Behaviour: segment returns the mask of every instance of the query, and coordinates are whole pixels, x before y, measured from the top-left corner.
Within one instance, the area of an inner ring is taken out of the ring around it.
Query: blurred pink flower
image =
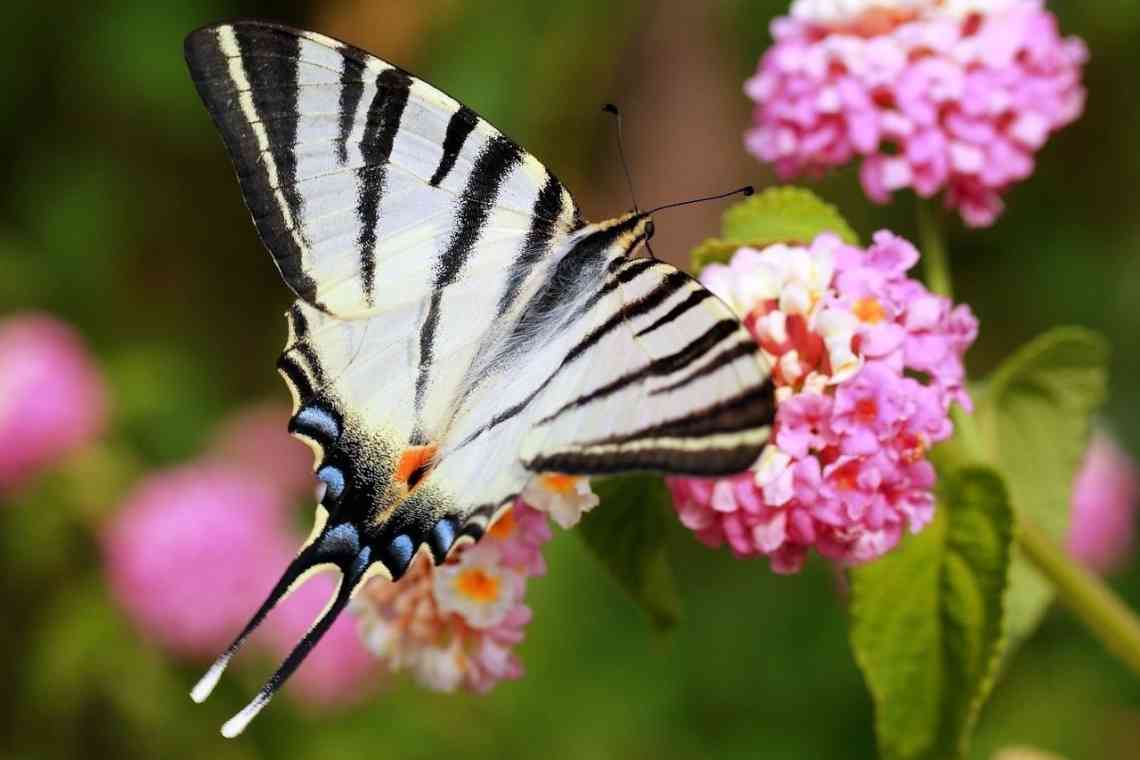
[[[313,472],[313,453],[307,446],[288,432],[290,412],[286,406],[266,403],[241,409],[223,421],[206,456],[239,468],[276,486],[287,499],[314,503],[313,496],[316,483]]]
[[[378,681],[378,669],[376,659],[363,645],[354,615],[342,614],[289,680],[286,689],[296,697],[312,705],[329,706],[354,703],[366,695]],[[278,659],[285,657],[307,631],[334,593],[336,583],[333,575],[320,575],[310,579],[286,599],[266,620],[260,632],[261,638]]]
[[[172,652],[198,659],[211,659],[224,649],[245,623],[277,579],[282,567],[292,558],[295,548],[286,508],[279,493],[263,479],[237,469],[211,464],[185,466],[151,475],[135,487],[103,535],[106,570],[113,595],[143,633]]]
[[[445,692],[462,688],[483,693],[502,680],[520,678],[524,668],[512,650],[521,640],[532,613],[522,602],[528,577],[546,572],[538,549],[551,536],[546,517],[519,500],[494,522],[478,545],[461,548],[442,567],[435,568],[427,557],[419,554],[405,575],[395,583],[378,578],[368,583],[351,605],[360,622],[364,642],[391,672],[408,671],[425,687]]]
[[[43,469],[59,461],[69,453],[89,443],[101,433],[106,423],[106,393],[100,373],[81,338],[73,328],[48,315],[22,314],[0,321],[0,494],[14,488]]]
[[[1106,574],[1118,569],[1126,562],[1134,547],[1135,540],[1137,509],[1140,504],[1140,472],[1135,461],[1108,434],[1098,433],[1093,436],[1082,467],[1074,482],[1071,504],[1070,526],[1067,542],[1068,551],[1093,571]]]
[[[811,546],[825,556],[849,565],[874,559],[894,547],[905,530],[919,532],[933,517],[935,471],[925,456],[930,447],[952,435],[948,411],[955,401],[969,409],[961,358],[977,334],[977,323],[968,308],[934,295],[904,273],[919,260],[913,245],[889,233],[879,232],[867,250],[843,244],[835,235],[821,235],[808,247],[775,245],[761,251],[742,248],[727,265],[708,265],[701,276],[702,281],[736,311],[753,334],[773,371],[778,407],[772,439],[753,471],[713,480],[668,478],[680,521],[711,547],[727,543],[737,556],[767,555],[775,572],[797,572]]]
[[[789,15],[772,22],[774,44],[762,58],[757,74],[746,83],[745,92],[755,103],[755,126],[746,135],[747,150],[774,166],[780,178],[814,175],[861,158],[860,181],[871,200],[885,204],[894,191],[909,188],[925,198],[944,191],[944,202],[972,226],[989,226],[1002,213],[1004,192],[1033,172],[1035,154],[1053,133],[1080,117],[1086,98],[1080,75],[1089,54],[1082,40],[1060,36],[1056,19],[1039,0],[1001,0],[997,2],[922,0],[796,0]]]

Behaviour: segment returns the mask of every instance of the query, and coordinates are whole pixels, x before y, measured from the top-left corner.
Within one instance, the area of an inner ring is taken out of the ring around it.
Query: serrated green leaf
[[[1003,598],[1007,582],[1014,522],[1001,476],[989,468],[973,467],[942,474],[937,491],[938,503],[934,520],[921,534],[907,537],[895,551],[872,563],[852,570],[851,639],[857,662],[864,675],[875,704],[875,728],[881,756],[888,760],[945,760],[964,755],[978,712],[992,685],[1002,645]]]
[[[656,628],[667,629],[676,623],[680,615],[680,599],[668,557],[666,543],[666,528],[671,510],[669,492],[660,476],[632,475],[597,480],[593,485],[602,505],[585,516],[578,531],[587,545],[610,571],[621,586],[640,604]]]
[[[1013,506],[1055,540],[1062,541],[1067,530],[1072,483],[1087,446],[1091,416],[1102,403],[1106,394],[1108,350],[1105,340],[1095,333],[1079,328],[1057,328],[1037,338],[1010,356],[996,371],[977,400],[975,418],[987,460],[996,464],[1006,478]],[[1050,585],[1015,551],[1007,609],[1007,632],[1013,648],[1035,629],[1053,596]]]
[[[711,262],[726,262],[740,246],[763,247],[778,243],[809,243],[819,234],[830,230],[850,244],[858,244],[858,237],[834,206],[826,203],[809,190],[793,187],[779,187],[768,189],[730,207],[723,216],[721,238],[703,241],[691,254],[694,272]]]

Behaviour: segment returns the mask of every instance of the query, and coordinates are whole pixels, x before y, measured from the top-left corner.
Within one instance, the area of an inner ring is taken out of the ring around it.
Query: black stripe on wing
[[[618,392],[623,389],[652,377],[669,375],[681,370],[698,360],[725,340],[739,331],[741,325],[735,320],[726,318],[715,323],[702,334],[674,353],[651,361],[639,368],[625,374],[565,404],[557,410],[538,421],[535,425],[544,425],[573,410],[579,409]]]
[[[478,116],[466,106],[462,106],[451,116],[446,130],[441,159],[429,182],[433,186],[438,186],[448,175],[453,168],[460,152],[468,136],[472,132],[479,120]]]
[[[262,142],[241,104],[243,92],[254,87],[250,95],[262,128],[271,145],[292,145],[295,139],[297,121],[296,96],[297,66],[299,39],[295,34],[271,26],[237,24],[199,29],[185,40],[185,55],[194,82],[202,99],[221,133],[226,148],[236,168],[244,200],[253,218],[259,237],[270,252],[285,281],[296,294],[310,303],[315,303],[317,285],[304,271],[302,265],[303,240],[290,222],[301,213],[299,197],[281,184],[290,181],[295,167],[289,150],[273,151],[271,159],[278,186],[272,185],[270,170],[261,163]],[[232,58],[222,47],[228,43],[236,47],[236,63],[231,65]],[[246,78],[249,87],[240,88],[235,75]],[[293,97],[274,94],[278,91],[293,92]]]
[[[361,149],[365,164],[357,173],[361,190],[356,210],[361,226],[359,240],[362,286],[366,304],[371,307],[374,303],[377,234],[380,221],[380,206],[385,189],[388,165],[402,116],[408,100],[412,79],[406,72],[394,68],[385,70],[377,76],[375,93],[369,108]]]
[[[421,414],[431,373],[435,342],[441,313],[443,291],[459,278],[486,224],[502,184],[512,169],[522,160],[524,153],[514,142],[500,135],[493,138],[486,144],[476,160],[463,192],[456,216],[457,225],[451,236],[446,249],[436,262],[433,285],[434,291],[420,333],[420,352],[415,391],[415,405],[417,420]]]

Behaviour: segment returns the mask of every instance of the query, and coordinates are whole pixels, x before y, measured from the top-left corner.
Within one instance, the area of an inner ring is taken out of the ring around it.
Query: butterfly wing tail
[[[369,547],[365,547],[343,573],[336,590],[322,613],[257,694],[246,706],[223,725],[221,732],[224,737],[232,738],[242,733],[247,726],[269,702],[280,687],[300,665],[328,630],[347,605],[354,591],[362,581],[371,563]]]

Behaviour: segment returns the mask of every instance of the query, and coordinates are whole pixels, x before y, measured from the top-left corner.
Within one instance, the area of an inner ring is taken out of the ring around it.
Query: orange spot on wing
[[[402,453],[398,462],[394,476],[396,481],[406,483],[419,471],[421,479],[424,473],[432,464],[438,450],[438,444],[430,443],[425,445],[409,447]],[[416,485],[412,482],[411,486]]]

